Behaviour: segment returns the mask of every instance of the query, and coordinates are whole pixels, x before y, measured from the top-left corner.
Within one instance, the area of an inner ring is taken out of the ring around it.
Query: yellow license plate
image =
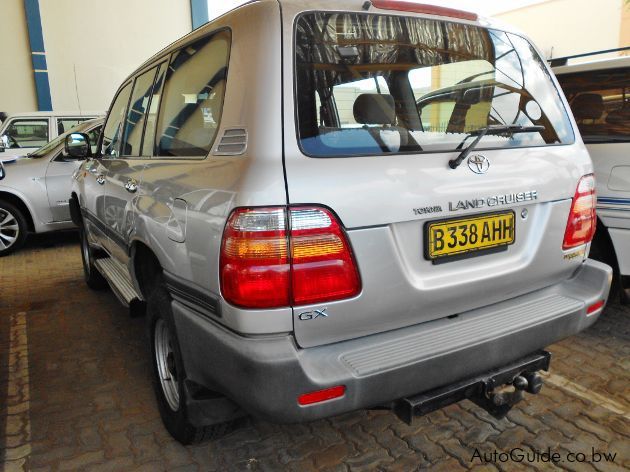
[[[435,261],[456,256],[460,258],[479,255],[485,252],[503,250],[515,241],[515,221],[514,214],[512,211],[482,215],[475,217],[453,219],[431,222],[426,225],[425,240],[425,253],[428,259]]]

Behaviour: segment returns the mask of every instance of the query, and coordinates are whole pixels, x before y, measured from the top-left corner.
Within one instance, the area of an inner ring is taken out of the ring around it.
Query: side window
[[[102,129],[102,126],[98,126],[88,132],[87,132],[91,145],[93,156],[96,152],[97,147],[96,145]]]
[[[101,145],[101,155],[104,157],[112,157],[117,158],[120,154],[120,147],[126,110],[131,90],[131,84],[127,84],[120,91],[115,99],[103,129],[103,137]]]
[[[87,120],[83,118],[57,118],[56,123],[57,121],[57,128],[58,136],[70,130],[75,127],[79,124]]]
[[[197,41],[187,46],[173,55],[166,77],[159,115],[157,130],[156,155],[166,157],[205,157],[210,150],[217,132],[222,111],[226,82],[230,42],[230,32],[224,31]]]
[[[4,134],[8,138],[9,148],[37,148],[41,147],[47,143],[49,139],[48,127],[49,123],[47,119],[40,120],[32,119],[16,119],[9,124]]]
[[[630,142],[630,79],[627,68],[622,70],[589,72],[558,76],[559,81],[566,95],[584,142]]]
[[[141,144],[146,116],[146,113],[152,93],[154,80],[156,75],[157,68],[153,68],[136,78],[126,119],[123,143],[121,147],[121,156],[141,156]]]
[[[146,156],[152,156],[154,153],[155,137],[155,133],[157,122],[158,111],[161,99],[162,89],[166,72],[168,68],[166,62],[160,66],[153,89],[153,94],[150,101],[148,112],[146,116],[146,123],[141,155]]]

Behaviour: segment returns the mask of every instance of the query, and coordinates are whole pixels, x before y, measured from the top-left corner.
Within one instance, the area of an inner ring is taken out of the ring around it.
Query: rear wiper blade
[[[527,126],[513,124],[509,125],[492,125],[475,130],[467,133],[467,137],[476,136],[475,140],[458,155],[458,157],[449,161],[449,167],[455,170],[474,149],[482,138],[487,135],[502,135],[507,134],[511,136],[512,134],[544,131],[546,127],[539,125]]]

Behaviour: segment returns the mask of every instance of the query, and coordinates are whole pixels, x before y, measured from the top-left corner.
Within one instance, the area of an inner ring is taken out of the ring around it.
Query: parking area
[[[142,318],[131,318],[109,291],[93,292],[84,284],[77,235],[72,232],[31,238],[22,252],[0,259],[0,459],[6,470],[133,470],[384,470],[456,470],[476,466],[481,470],[560,469],[577,470],[628,470],[630,466],[630,308],[612,303],[591,329],[551,347],[553,367],[540,396],[529,397],[502,420],[496,420],[468,401],[417,419],[412,427],[404,424],[388,411],[358,412],[309,424],[279,426],[253,419],[244,420],[238,429],[220,440],[186,448],[173,441],[160,422],[151,385],[147,350]]]

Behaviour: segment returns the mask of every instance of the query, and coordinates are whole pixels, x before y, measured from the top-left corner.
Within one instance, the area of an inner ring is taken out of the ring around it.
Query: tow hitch
[[[411,424],[414,416],[421,416],[468,398],[493,416],[500,419],[504,417],[514,405],[524,398],[524,392],[535,394],[539,393],[543,384],[543,380],[537,372],[541,370],[548,371],[550,362],[551,354],[545,350],[534,354],[497,369],[492,370],[478,376],[408,398],[401,399],[394,403],[393,408],[394,413],[404,422]]]

